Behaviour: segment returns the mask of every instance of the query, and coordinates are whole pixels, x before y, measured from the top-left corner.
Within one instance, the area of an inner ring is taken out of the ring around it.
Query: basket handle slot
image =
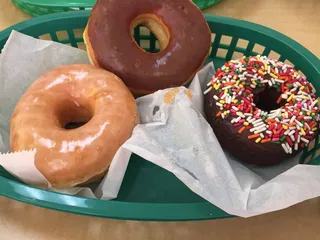
[[[154,34],[150,31],[150,49],[149,49],[151,53],[154,53],[158,51],[156,48],[156,41],[157,39]]]
[[[77,43],[76,39],[74,35],[74,32],[72,30],[68,29],[67,31],[70,43],[72,44],[70,45],[77,48]]]
[[[141,43],[140,42],[140,38],[141,40],[140,35],[140,27],[136,27],[134,30],[134,35],[135,41],[138,43],[139,47]]]
[[[280,55],[279,60],[279,61],[283,62],[287,59],[282,55]]]
[[[215,37],[214,42],[213,41],[212,46],[211,57],[215,57],[217,53],[219,46],[219,45],[222,35],[217,33]]]
[[[231,60],[233,54],[236,46],[238,42],[239,38],[232,38],[231,42],[228,48],[228,53],[227,51],[226,59],[227,61]]]
[[[56,33],[57,32],[51,32],[48,34],[50,34],[52,41],[59,42],[60,42]]]
[[[254,47],[255,43],[250,41],[248,44],[246,49],[245,50],[244,55],[247,56],[251,55],[252,53],[252,51]]]
[[[265,48],[262,54],[264,56],[268,56],[270,54],[271,50],[272,49],[266,48]]]

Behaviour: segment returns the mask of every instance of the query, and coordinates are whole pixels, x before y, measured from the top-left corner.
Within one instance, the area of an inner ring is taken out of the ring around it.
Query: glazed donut
[[[13,112],[10,124],[10,146],[12,151],[36,149],[35,166],[54,188],[69,188],[99,178],[106,172],[117,150],[131,135],[134,128],[138,122],[138,115],[136,103],[130,91],[117,76],[107,71],[88,64],[74,64],[61,66],[42,75],[34,82],[20,99]],[[87,123],[78,128],[72,129],[65,129],[66,124],[74,122],[82,122]]]
[[[313,86],[292,67],[277,60],[272,60],[260,55],[253,57],[245,57],[227,62],[223,67],[217,70],[205,93],[205,111],[207,119],[222,147],[232,155],[241,160],[251,164],[262,165],[276,164],[297,154],[318,134],[319,118],[319,107]]]
[[[95,5],[92,11],[86,28],[84,34],[84,38],[90,60],[95,65],[103,68],[114,73],[119,76],[133,93],[137,95],[147,94],[162,89],[184,85],[189,82],[197,71],[202,65],[206,59],[209,53],[211,45],[211,33],[207,23],[200,9],[190,0],[178,0],[180,1],[166,0],[159,1],[153,0],[137,0],[133,1],[123,0],[111,1],[113,0],[98,0]],[[142,50],[135,41],[131,33],[134,28],[140,24],[148,27],[153,34],[158,38],[161,52],[157,53],[149,53]]]

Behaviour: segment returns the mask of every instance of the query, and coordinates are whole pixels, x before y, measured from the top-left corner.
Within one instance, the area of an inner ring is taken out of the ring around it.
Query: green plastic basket
[[[117,199],[110,201],[82,198],[51,192],[25,185],[5,171],[0,169],[0,195],[43,207],[80,214],[119,219],[152,220],[164,221],[173,220],[179,221],[186,220],[215,219],[231,216],[203,199],[191,191],[172,174],[149,162],[136,156],[132,156],[122,185]],[[240,57],[244,54],[248,55],[263,54],[286,62],[290,61],[294,66],[306,75],[318,91],[320,90],[320,60],[301,45],[280,33],[265,27],[256,24],[223,17],[205,15],[212,32],[212,51],[207,61],[214,61],[217,68],[227,60]],[[73,46],[83,48],[83,39],[81,34],[87,23],[90,11],[77,11],[51,14],[31,19],[0,32],[0,49],[2,49],[12,29],[39,38],[47,38]],[[157,48],[156,40],[152,34],[146,34],[142,27],[138,27],[134,32],[137,43],[146,45],[147,50],[155,52]],[[317,139],[315,148],[303,155],[310,159],[309,163],[318,164],[320,159],[316,149],[319,149],[319,139]]]
[[[91,10],[92,7],[97,0],[74,0],[70,1],[66,0],[50,0],[52,1],[46,0],[11,0],[15,5],[23,11],[30,15],[35,16],[39,16],[47,14],[68,11],[87,10]],[[222,0],[192,0],[201,9],[205,9],[221,1]]]

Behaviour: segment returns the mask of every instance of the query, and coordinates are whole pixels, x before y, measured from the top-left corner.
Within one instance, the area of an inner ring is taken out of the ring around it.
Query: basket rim
[[[86,7],[90,8],[94,5],[95,1],[96,0],[71,0],[73,1],[63,0],[48,1],[46,0],[12,0],[18,2],[19,2],[23,4],[38,5],[36,6],[47,7]]]
[[[157,221],[179,221],[196,220],[215,219],[233,217],[207,201],[196,203],[149,203],[110,201],[91,199],[67,195],[36,188],[0,176],[0,195],[23,202],[42,207],[66,212],[99,217],[132,220]],[[205,14],[205,16],[208,22],[218,22],[223,24],[249,28],[253,30],[276,38],[292,46],[299,52],[303,53],[303,55],[313,68],[320,74],[320,60],[312,53],[300,44],[286,36],[276,31],[258,24],[236,19]],[[69,12],[55,13],[33,18],[10,27],[0,32],[0,41],[6,40],[13,29],[19,31],[35,26],[40,23],[43,24],[57,19],[64,20],[64,19],[89,17],[90,11],[75,11]]]
[[[46,0],[12,0],[13,2],[17,2],[20,4],[27,4],[36,6],[41,7],[49,7],[47,8],[57,7],[62,8],[66,7],[73,8],[71,7],[84,8],[92,8],[97,0],[71,0],[73,1],[63,0],[48,1]],[[210,7],[218,3],[223,0],[207,0],[204,5],[203,3],[201,6],[202,10]],[[209,1],[213,1],[215,3],[210,3]]]

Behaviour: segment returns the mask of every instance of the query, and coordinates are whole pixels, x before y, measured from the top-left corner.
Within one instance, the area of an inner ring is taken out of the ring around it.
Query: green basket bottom
[[[91,10],[96,0],[85,0],[80,4],[76,5],[71,3],[67,0],[57,1],[52,1],[49,3],[42,0],[11,0],[15,5],[24,12],[32,16],[39,16],[47,14],[61,12],[70,11],[87,10]],[[218,3],[223,0],[192,0],[202,10],[210,7]]]

